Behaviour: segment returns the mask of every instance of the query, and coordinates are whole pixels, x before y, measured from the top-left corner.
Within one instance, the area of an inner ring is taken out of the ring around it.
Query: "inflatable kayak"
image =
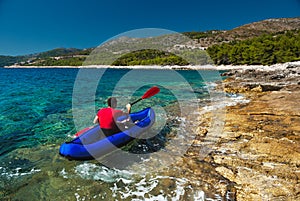
[[[98,158],[106,154],[127,144],[131,141],[137,138],[142,135],[145,131],[151,127],[155,121],[155,114],[153,108],[146,108],[146,109],[130,114],[130,121],[135,123],[130,126],[125,130],[107,137],[101,132],[99,125],[92,127],[87,128],[82,131],[80,131],[80,135],[71,141],[63,143],[60,148],[59,154],[69,159],[82,160],[88,160]],[[128,117],[123,116],[118,118],[119,121],[123,120]]]

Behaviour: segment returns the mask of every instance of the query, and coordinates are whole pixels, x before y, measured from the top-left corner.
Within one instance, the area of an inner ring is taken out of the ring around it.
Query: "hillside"
[[[215,31],[199,32],[185,32],[185,34],[195,40],[203,47],[209,47],[213,45],[222,43],[227,42],[244,40],[260,36],[264,34],[273,34],[291,30],[295,30],[300,29],[300,17],[295,18],[287,18],[269,19],[240,26],[231,30],[223,31],[213,30]]]
[[[0,67],[12,65],[16,63],[19,63],[26,60],[26,56],[4,56],[0,55]]]
[[[94,64],[99,65],[120,65],[147,64],[151,64],[167,65],[171,63],[172,65],[182,65],[187,63],[179,59],[173,57],[174,54],[180,57],[188,63],[192,65],[200,65],[212,63],[210,56],[215,64],[235,64],[235,62],[222,62],[217,54],[224,52],[222,48],[228,48],[227,44],[244,44],[251,46],[249,43],[255,43],[253,39],[265,36],[269,36],[258,40],[269,40],[271,36],[272,38],[285,34],[289,31],[300,30],[300,17],[296,18],[291,18],[269,19],[244,25],[230,30],[213,30],[202,32],[186,32],[182,34],[172,34],[146,38],[139,38],[121,37],[110,41],[97,48],[89,48],[84,50],[73,48],[60,48],[36,54],[13,57],[14,56],[0,56],[0,66],[13,65],[53,66],[73,66],[90,65]],[[154,49],[158,55],[149,54],[154,58],[144,58],[145,51]],[[163,52],[173,54],[170,63],[170,58],[159,59]],[[282,61],[299,60],[298,55],[291,57],[286,57]],[[125,54],[131,54],[135,58],[139,58],[139,61],[133,61]],[[299,51],[298,46],[291,45],[291,51]],[[272,62],[265,62],[266,64],[281,62],[274,58]],[[236,63],[253,64],[244,60]],[[271,43],[274,49],[278,48],[276,43]],[[128,63],[124,62],[124,55]],[[203,51],[208,48],[209,52]],[[244,50],[239,49],[240,53]],[[250,54],[256,54],[255,51]],[[267,54],[263,57],[269,57]],[[119,59],[123,59],[122,63]],[[255,61],[256,64],[260,62]],[[243,43],[242,41],[248,41]],[[259,53],[258,56],[263,53]]]
[[[240,41],[233,41],[228,43],[224,43],[217,45],[210,46],[207,50],[208,53],[216,65],[270,65],[278,63],[282,63],[296,61],[300,61],[300,29],[298,30],[285,31],[284,33],[264,34],[260,36],[247,39]]]
[[[84,63],[84,65],[110,65],[122,63],[117,60],[121,59],[125,59],[123,58],[126,54],[130,54],[136,58],[144,58],[139,60],[139,62],[132,62],[130,63],[138,64],[157,65],[158,63],[161,65],[183,65],[187,63],[182,61],[182,60],[174,58],[172,60],[176,60],[179,62],[170,62],[169,63],[170,59],[165,59],[165,62],[156,62],[157,60],[152,58],[154,54],[147,54],[151,57],[148,58],[143,56],[147,50],[159,50],[156,53],[155,58],[159,58],[161,55],[168,54],[172,54],[180,57],[188,63],[192,65],[203,65],[211,62],[208,55],[199,44],[197,44],[192,40],[186,36],[178,33],[179,34],[173,34],[158,36],[159,37],[140,38],[120,37],[120,38],[110,41],[99,47],[94,50],[87,59]],[[154,63],[148,63],[151,59]]]
[[[85,59],[91,52],[93,48],[84,49],[68,48],[57,48],[52,50],[40,53],[33,54],[20,56],[1,56],[0,54],[0,66],[19,65],[34,65],[39,66],[56,65],[60,66],[65,65],[69,65],[73,63],[74,66],[80,66]]]
[[[174,54],[168,52],[158,51],[160,50],[147,49],[149,50],[144,50],[132,52],[124,55],[125,56],[122,56],[112,63],[113,66],[125,66],[144,65],[161,65],[159,66],[168,65],[189,65],[189,63],[180,57]]]

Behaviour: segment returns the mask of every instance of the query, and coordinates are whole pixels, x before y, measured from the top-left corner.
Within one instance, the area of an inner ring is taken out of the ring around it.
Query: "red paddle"
[[[150,89],[146,91],[142,97],[135,101],[131,103],[131,105],[135,104],[140,101],[144,99],[150,98],[151,97],[155,95],[160,92],[160,89],[156,86],[152,87]]]

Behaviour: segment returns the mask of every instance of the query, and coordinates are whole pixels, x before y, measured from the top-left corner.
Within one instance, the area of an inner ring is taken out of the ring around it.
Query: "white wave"
[[[110,169],[104,166],[90,163],[84,163],[75,167],[75,173],[79,176],[84,179],[93,180],[99,180],[104,182],[111,183],[121,181],[125,184],[127,184],[133,182],[132,178],[132,174],[128,171],[124,170]]]
[[[68,174],[65,170],[65,168],[63,168],[63,169],[60,173],[61,177],[62,175],[64,179],[65,177],[65,179],[68,178]]]
[[[33,174],[41,171],[40,169],[36,169],[34,168],[29,171],[26,172],[21,170],[23,169],[19,167],[11,170],[7,170],[6,168],[2,167],[0,167],[1,172],[0,175],[9,178],[7,179],[20,177]]]
[[[188,197],[194,198],[191,200],[200,201],[205,201],[205,193],[200,190],[196,190],[192,189],[191,185],[189,180],[184,178],[178,178],[169,176],[155,175],[147,175],[143,177],[127,171],[114,169],[110,169],[104,166],[86,162],[77,166],[73,168],[75,175],[69,172],[69,174],[64,168],[59,174],[65,178],[78,177],[89,180],[93,180],[102,181],[107,183],[111,183],[110,191],[112,192],[112,197],[116,200],[128,199],[137,201],[141,198],[146,201],[160,200],[161,201],[170,201],[168,200],[176,201],[181,199],[188,194]],[[164,185],[164,182],[170,180],[175,186],[170,189]],[[79,193],[74,194],[76,200],[84,200],[86,197],[81,197]],[[77,190],[78,191],[82,190],[79,187]],[[96,195],[97,197],[102,195]],[[156,191],[159,190],[159,193]]]
[[[227,94],[226,97],[222,97],[216,98],[212,100],[211,99],[211,104],[203,107],[202,108],[203,112],[202,110],[201,114],[207,113],[205,112],[211,112],[220,109],[222,109],[228,106],[234,106],[238,104],[245,104],[250,102],[250,100],[246,99],[244,96],[235,94]]]
[[[148,177],[143,178],[139,181],[137,181],[128,187],[120,186],[120,187],[115,184],[111,189],[114,197],[119,197],[122,199],[141,200],[138,198],[143,198],[143,200],[148,201],[158,200],[161,201],[168,201],[170,200],[175,201],[179,200],[184,196],[186,192],[186,188],[191,188],[187,179],[182,178],[178,178],[166,176],[157,176],[146,179]],[[176,188],[171,190],[167,188],[162,190],[160,186],[164,179],[175,181],[174,182]],[[198,201],[202,201],[205,199],[205,195],[203,191],[195,191],[193,196],[194,200]],[[155,191],[156,187],[160,188],[158,196],[156,192],[153,196],[152,191]]]

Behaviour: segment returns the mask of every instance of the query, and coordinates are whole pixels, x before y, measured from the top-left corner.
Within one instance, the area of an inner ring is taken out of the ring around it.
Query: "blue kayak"
[[[60,148],[59,154],[69,159],[80,160],[88,160],[98,158],[103,156],[127,144],[131,141],[137,138],[154,124],[155,120],[155,114],[153,108],[146,108],[146,109],[130,114],[130,118],[131,122],[136,122],[123,131],[112,135],[107,137],[101,132],[99,125],[86,129],[82,134],[71,141],[63,143]],[[117,119],[120,120],[127,118],[128,117],[123,116]]]

